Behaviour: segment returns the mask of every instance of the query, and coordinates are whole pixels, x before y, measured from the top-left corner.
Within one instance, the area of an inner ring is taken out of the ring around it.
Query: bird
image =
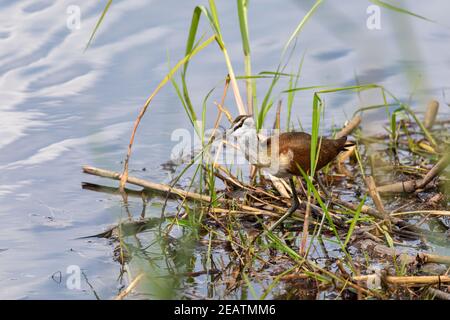
[[[274,134],[268,137],[264,137],[257,133],[255,123],[252,115],[239,115],[232,123],[230,127],[227,131],[228,138],[234,139],[248,161],[253,165],[276,177],[281,178],[288,179],[292,193],[292,202],[291,206],[283,216],[276,222],[267,229],[272,231],[279,226],[282,222],[296,211],[300,205],[293,178],[295,176],[302,176],[302,171],[307,174],[311,172],[311,146],[312,136],[304,132],[286,132]],[[351,142],[347,142],[347,135],[337,139],[330,139],[322,137],[317,138],[320,145],[316,162],[315,169],[317,171],[324,167],[349,147],[355,144]]]

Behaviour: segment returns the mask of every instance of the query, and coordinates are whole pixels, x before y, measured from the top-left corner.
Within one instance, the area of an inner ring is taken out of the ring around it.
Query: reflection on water
[[[82,290],[67,290],[67,266],[78,265],[101,298],[110,298],[117,293],[120,268],[114,260],[109,242],[102,239],[77,240],[78,237],[95,234],[127,216],[119,196],[83,191],[79,183],[85,179],[80,168],[84,163],[118,171],[125,152],[133,120],[146,97],[168,70],[168,53],[172,64],[182,56],[193,7],[205,1],[115,1],[104,22],[92,47],[83,54],[83,49],[101,10],[102,3],[95,1],[30,1],[0,1],[0,118],[2,122],[0,129],[0,216],[3,222],[0,237],[0,282],[3,288],[0,298],[96,298],[89,286],[83,282]],[[382,30],[370,31],[365,26],[367,3],[355,0],[341,3],[339,8],[333,3],[325,4],[305,27],[297,44],[297,51],[288,69],[296,70],[302,54],[306,52],[300,82],[301,86],[329,84],[339,86],[368,82],[378,82],[406,100],[413,90],[418,99],[431,96],[441,100],[443,88],[450,88],[448,48],[450,30],[440,25],[405,17],[410,25],[408,39],[415,42],[415,53],[405,52],[398,44],[401,37],[392,21],[392,14],[382,11]],[[168,173],[159,166],[168,160],[175,141],[170,141],[171,131],[177,128],[191,128],[173,89],[166,88],[156,98],[139,132],[131,164],[132,170],[139,170],[139,176],[161,182],[168,181]],[[283,44],[313,1],[285,1],[282,6],[277,2],[265,0],[251,3],[249,13],[254,72],[275,70]],[[212,46],[200,54],[190,65],[189,85],[194,105],[200,110],[202,100],[213,84],[219,83],[227,74],[220,51]],[[367,93],[363,95],[347,94],[326,96],[326,124],[340,124],[359,106],[376,103],[380,94]],[[234,1],[217,1],[225,39],[238,74],[243,70],[239,32]],[[408,4],[408,8],[445,24],[449,3],[434,2]],[[306,130],[310,127],[312,92],[301,92],[296,97],[293,119],[299,118]],[[72,31],[66,27],[67,7],[74,4],[81,6],[81,29]],[[366,115],[365,130],[378,129],[372,120],[383,119],[385,114],[375,112]],[[159,217],[161,206],[149,200],[146,217]],[[422,77],[427,87],[413,88],[409,77]],[[130,208],[137,216],[141,205],[140,201],[130,200]],[[263,80],[258,85],[260,100],[269,83]],[[215,108],[211,102],[212,111],[207,114],[208,123],[214,122]],[[218,100],[222,92],[216,91],[210,101]],[[51,277],[59,271],[62,276],[59,282]],[[230,98],[226,104],[232,108],[233,102]],[[277,90],[285,89],[283,82]]]

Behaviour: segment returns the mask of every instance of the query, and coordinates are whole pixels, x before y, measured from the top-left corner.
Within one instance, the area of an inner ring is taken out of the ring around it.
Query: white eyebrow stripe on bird
[[[250,117],[249,115],[241,115],[237,117],[236,117],[232,123],[233,124],[235,124]]]
[[[239,120],[235,126],[234,125],[233,131],[235,131],[243,126],[245,119],[244,117],[242,120],[241,118],[240,122]]]

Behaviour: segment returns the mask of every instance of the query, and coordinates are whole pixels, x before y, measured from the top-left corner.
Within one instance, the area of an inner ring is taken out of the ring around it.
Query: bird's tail
[[[337,144],[338,150],[338,152],[348,151],[349,149],[347,148],[354,146],[355,144],[354,142],[348,141],[347,140],[347,136],[344,136],[340,138],[335,140]]]

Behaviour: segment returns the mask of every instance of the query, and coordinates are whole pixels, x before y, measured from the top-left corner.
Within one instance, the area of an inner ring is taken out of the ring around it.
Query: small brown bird
[[[293,198],[292,205],[286,213],[274,224],[268,229],[272,231],[279,225],[299,207],[298,197],[296,191],[293,176],[302,176],[301,169],[306,174],[310,173],[311,162],[310,158],[311,150],[311,135],[303,132],[287,132],[273,135],[267,138],[260,137],[256,132],[254,121],[252,116],[248,115],[241,115],[234,120],[227,134],[237,138],[237,142],[240,148],[244,153],[246,158],[251,164],[263,169],[274,176],[281,178],[289,178]],[[319,137],[320,146],[317,163],[315,170],[318,171],[329,163],[341,152],[354,143],[347,142],[347,136],[337,139],[330,139]]]

